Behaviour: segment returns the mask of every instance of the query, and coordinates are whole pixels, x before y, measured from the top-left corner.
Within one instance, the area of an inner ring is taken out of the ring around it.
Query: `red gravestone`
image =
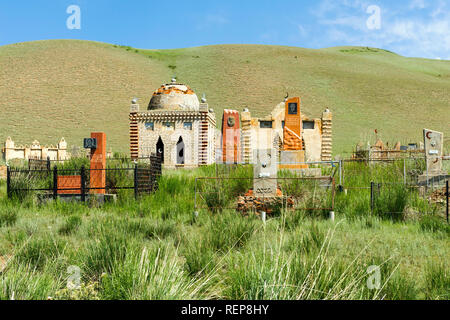
[[[81,176],[77,175],[75,176],[58,176],[57,178],[58,194],[81,194]]]
[[[231,110],[225,109],[223,114],[222,129],[222,133],[223,163],[239,163],[241,159],[240,144],[241,140],[240,135],[240,125],[239,112],[235,110]]]
[[[97,141],[97,149],[91,149],[90,162],[90,186],[92,193],[99,194],[105,194],[106,190],[105,188],[106,184],[106,134],[102,132],[95,132],[91,134],[91,138],[95,138]]]

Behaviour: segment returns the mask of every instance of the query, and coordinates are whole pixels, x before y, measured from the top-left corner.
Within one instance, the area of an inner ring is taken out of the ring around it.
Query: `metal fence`
[[[370,187],[370,211],[372,215],[384,216],[388,216],[392,218],[403,218],[404,214],[408,214],[408,209],[413,209],[418,210],[423,214],[435,214],[446,217],[447,222],[449,222],[449,182],[447,179],[445,186],[438,189],[431,189],[427,191],[426,187],[422,187],[415,185],[405,185],[401,183],[384,183],[371,182]]]
[[[121,168],[89,169],[83,166],[79,169],[59,169],[56,165],[50,170],[48,166],[46,169],[15,169],[7,168],[7,194],[9,198],[16,197],[22,197],[28,194],[39,194],[45,196],[54,198],[72,196],[79,196],[82,201],[86,201],[86,196],[97,193],[116,194],[123,190],[130,190],[137,199],[139,195],[152,193],[158,189],[158,180],[161,175],[161,162],[160,158],[156,156],[151,156],[149,164],[137,164],[132,167]]]
[[[366,189],[371,182],[374,181],[398,183],[402,183],[405,185],[417,184],[418,178],[426,169],[424,158],[405,158],[403,159],[344,159],[339,161],[341,186],[345,189]]]
[[[227,209],[235,210],[246,213],[251,212],[259,213],[263,211],[270,214],[283,209],[290,210],[298,210],[322,212],[327,214],[331,211],[334,211],[335,193],[335,182],[333,177],[284,177],[283,176],[276,178],[263,178],[266,180],[277,180],[277,196],[271,197],[264,197],[253,195],[253,177],[199,177],[195,179],[195,210],[204,209],[217,212]]]

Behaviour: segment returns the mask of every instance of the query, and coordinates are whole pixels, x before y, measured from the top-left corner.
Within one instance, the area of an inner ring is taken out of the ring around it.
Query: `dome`
[[[164,84],[158,89],[154,92],[149,104],[148,110],[157,110],[180,111],[199,111],[199,101],[197,96],[192,89],[188,86],[184,84],[176,83],[176,79],[173,79],[171,84]]]

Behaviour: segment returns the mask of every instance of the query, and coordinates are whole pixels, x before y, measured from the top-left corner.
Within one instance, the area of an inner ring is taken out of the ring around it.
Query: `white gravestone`
[[[254,169],[253,192],[255,197],[273,197],[277,196],[277,153],[275,149],[259,149],[254,151],[254,161],[255,159]]]
[[[424,129],[424,145],[426,157],[427,169],[428,174],[434,175],[435,174],[441,174],[442,172],[443,145],[443,133],[431,130]]]

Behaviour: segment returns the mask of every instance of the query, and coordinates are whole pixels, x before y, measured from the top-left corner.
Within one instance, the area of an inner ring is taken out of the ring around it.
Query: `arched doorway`
[[[159,138],[156,147],[157,155],[161,157],[161,162],[164,163],[164,144],[160,136]]]
[[[183,140],[182,137],[180,137],[177,143],[177,164],[180,165],[184,165],[185,163],[185,145]]]

